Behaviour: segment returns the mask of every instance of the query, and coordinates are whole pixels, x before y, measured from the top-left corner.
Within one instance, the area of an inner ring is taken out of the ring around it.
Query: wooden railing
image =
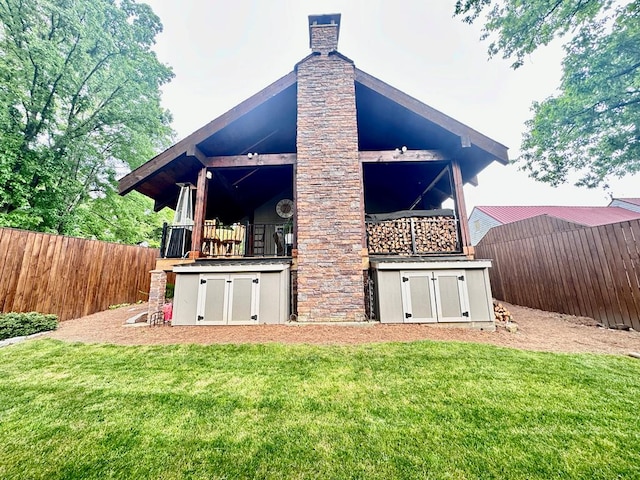
[[[257,257],[290,256],[293,245],[293,228],[291,223],[275,224],[258,223],[252,224],[223,224],[213,220],[207,220],[204,225],[201,250],[202,254],[206,257]],[[179,258],[188,256],[191,244],[192,225],[170,225],[166,224],[163,228],[163,239],[161,250],[163,257],[172,258]]]

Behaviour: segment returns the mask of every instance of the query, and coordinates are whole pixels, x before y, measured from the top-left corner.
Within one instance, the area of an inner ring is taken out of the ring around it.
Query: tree
[[[159,61],[151,48],[163,25],[149,6],[128,0],[0,0],[0,224],[56,233],[88,235],[103,239],[103,232],[91,230],[88,211],[119,203],[136,215],[149,209],[147,200],[126,201],[115,200],[115,177],[138,166],[168,144],[171,138],[170,115],[160,106],[160,87],[173,77],[171,70]],[[123,241],[123,239],[106,233],[107,239]]]
[[[517,162],[535,179],[555,185],[569,181],[571,175],[577,175],[576,185],[591,187],[606,185],[607,179],[640,172],[640,1],[584,0],[542,0],[531,2],[516,0],[457,0],[455,14],[470,24],[484,14],[483,39],[490,39],[489,56],[500,54],[514,60],[512,68],[520,67],[528,54],[557,37],[570,36],[564,45],[563,74],[557,95],[533,104],[533,118],[528,121],[522,144],[522,154]]]

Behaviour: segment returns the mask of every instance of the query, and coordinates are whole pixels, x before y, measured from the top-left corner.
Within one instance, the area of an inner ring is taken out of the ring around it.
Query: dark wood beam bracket
[[[208,166],[207,165],[207,158],[201,150],[195,145],[190,145],[187,149],[186,154],[187,156],[196,158],[201,164],[204,167]]]

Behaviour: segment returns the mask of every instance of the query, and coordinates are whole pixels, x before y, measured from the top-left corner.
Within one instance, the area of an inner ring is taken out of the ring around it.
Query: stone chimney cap
[[[317,46],[318,45],[314,45],[314,36],[312,33],[313,27],[322,27],[335,26],[335,37],[333,41],[335,44],[334,49],[337,48],[337,43],[339,34],[341,14],[337,13],[335,14],[331,14],[309,15],[309,28],[310,48],[315,51]]]

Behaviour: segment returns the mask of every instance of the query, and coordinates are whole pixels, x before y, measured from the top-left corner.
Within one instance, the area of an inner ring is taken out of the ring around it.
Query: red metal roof
[[[596,226],[637,219],[640,219],[640,213],[631,211],[620,207],[592,207],[570,206],[478,206],[477,209],[492,217],[503,224],[511,223],[517,221],[545,214],[567,221],[587,226]]]

